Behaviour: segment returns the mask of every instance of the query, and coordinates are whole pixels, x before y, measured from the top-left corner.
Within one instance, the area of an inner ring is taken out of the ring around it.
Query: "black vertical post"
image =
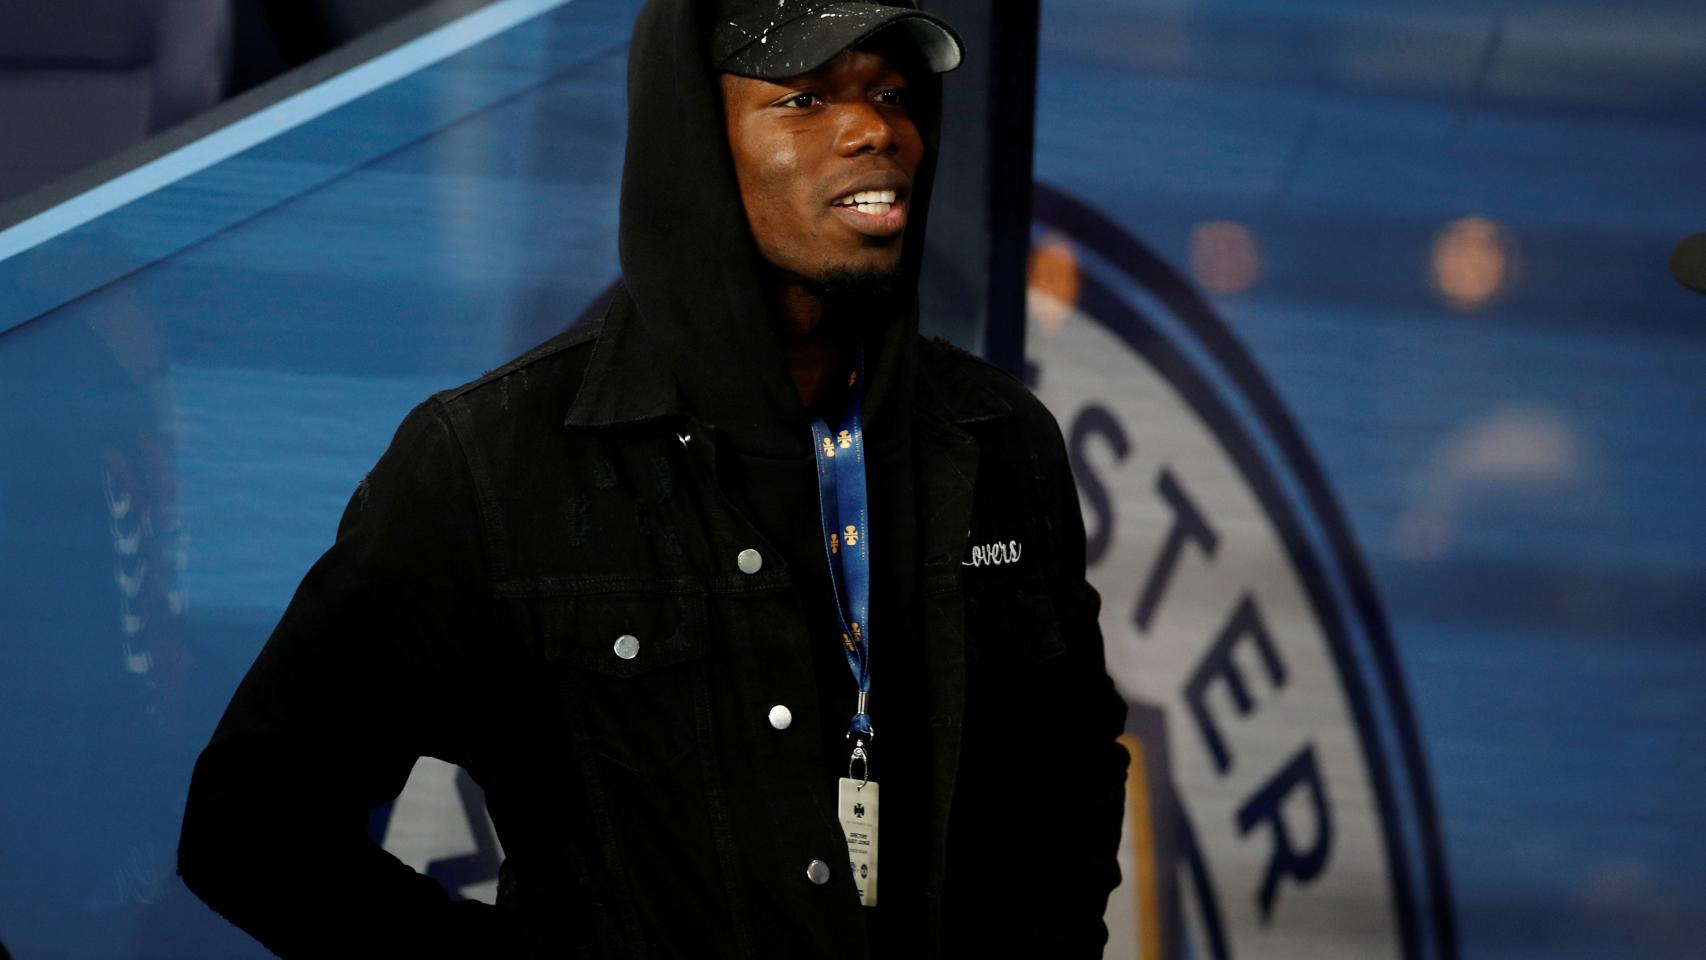
[[[964,64],[945,78],[942,152],[930,214],[925,267],[921,288],[923,330],[928,334],[944,337],[1018,375],[1024,358],[1025,287],[1030,231],[1039,0],[922,0],[919,6],[948,20],[960,33],[967,49]]]

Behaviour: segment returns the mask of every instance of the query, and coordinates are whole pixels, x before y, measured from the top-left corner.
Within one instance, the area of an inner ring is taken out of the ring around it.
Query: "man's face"
[[[726,74],[720,76],[728,139],[747,217],[761,256],[779,269],[816,283],[857,284],[888,279],[899,268],[913,182],[925,149],[909,111],[907,81],[895,58],[878,50],[847,50],[814,72],[775,82]]]

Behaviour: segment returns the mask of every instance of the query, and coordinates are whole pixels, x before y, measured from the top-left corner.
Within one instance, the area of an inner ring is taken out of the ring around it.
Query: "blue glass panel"
[[[625,0],[508,0],[494,5],[266,110],[156,163],[124,202],[87,208],[101,190],[0,237],[0,481],[0,809],[0,937],[16,957],[234,957],[267,955],[188,894],[174,875],[177,832],[192,761],[307,567],[329,543],[345,501],[410,406],[565,328],[614,276],[627,34],[639,4]]]

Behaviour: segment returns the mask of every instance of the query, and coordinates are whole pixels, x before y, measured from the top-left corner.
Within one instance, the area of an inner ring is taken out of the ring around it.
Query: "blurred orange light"
[[[1508,233],[1497,223],[1485,217],[1471,216],[1452,221],[1437,236],[1432,253],[1432,272],[1434,285],[1454,311],[1467,312],[1484,306],[1497,296],[1509,281],[1512,267],[1512,246]]]
[[[1192,273],[1200,285],[1214,293],[1231,295],[1246,292],[1255,282],[1261,273],[1261,261],[1257,244],[1250,230],[1242,224],[1231,221],[1217,220],[1200,223],[1192,231],[1190,238],[1190,265]]]
[[[1037,241],[1030,255],[1028,269],[1028,285],[1031,290],[1046,296],[1032,299],[1031,315],[1044,332],[1054,332],[1063,326],[1071,307],[1076,305],[1080,290],[1080,278],[1077,258],[1070,243],[1064,238],[1057,235],[1047,235]]]

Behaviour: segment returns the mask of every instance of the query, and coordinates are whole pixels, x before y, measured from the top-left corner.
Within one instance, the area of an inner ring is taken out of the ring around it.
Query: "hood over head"
[[[711,59],[718,18],[718,0],[648,0],[636,22],[629,54],[627,139],[620,205],[619,251],[624,283],[617,299],[628,299],[636,343],[668,367],[688,407],[746,452],[775,457],[810,456],[809,417],[789,376],[779,334],[762,286],[761,260],[746,217],[726,136],[717,69]],[[878,447],[904,438],[916,356],[917,284],[939,139],[941,85],[936,73],[909,76],[909,103],[926,151],[914,180],[900,272],[890,298],[872,305],[863,319],[868,444]]]

